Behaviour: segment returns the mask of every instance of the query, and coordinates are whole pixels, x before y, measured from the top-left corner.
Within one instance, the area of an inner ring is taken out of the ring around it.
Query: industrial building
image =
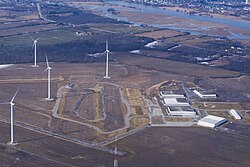
[[[194,93],[201,98],[204,98],[202,99],[207,98],[217,98],[217,95],[214,93],[207,93],[202,91],[194,90],[193,91]]]
[[[172,92],[174,91],[160,91],[159,95],[160,95],[161,98],[184,98],[186,97],[182,94],[176,94]]]
[[[167,113],[171,116],[192,116],[196,115],[196,113],[190,106],[182,107],[172,106],[174,107],[167,107],[166,112],[167,110]]]
[[[235,118],[237,120],[243,119],[242,118],[236,110],[232,109],[230,111],[229,109],[229,114]]]
[[[197,125],[207,127],[214,128],[221,125],[226,122],[228,121],[225,119],[226,118],[211,115],[207,115],[207,116],[203,118],[198,121]]]
[[[163,102],[164,104],[164,106],[190,106],[190,105],[186,100],[185,98],[164,98]]]

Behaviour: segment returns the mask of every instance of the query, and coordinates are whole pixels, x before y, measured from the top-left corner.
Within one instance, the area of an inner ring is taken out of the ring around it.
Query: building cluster
[[[205,110],[206,116],[200,119],[201,114],[198,109],[196,111],[193,107],[191,103],[192,103],[190,98],[194,99],[192,98],[203,100],[201,101],[207,100],[211,101],[215,100],[218,96],[213,90],[204,90],[200,88],[191,88],[187,91],[185,87],[183,87],[183,92],[181,89],[165,90],[160,90],[159,93],[159,98],[162,105],[161,109],[167,113],[168,117],[178,118],[176,117],[183,118],[181,117],[188,118],[195,118],[195,123],[197,120],[197,125],[212,128],[216,128],[225,123],[228,121],[227,119],[216,115],[211,115],[206,112]],[[242,118],[236,110],[232,109],[227,112],[232,116],[230,117],[234,118],[236,120],[241,120]]]
[[[192,116],[196,115],[196,113],[189,103],[184,95],[177,92],[171,91],[160,91],[159,95],[162,100],[163,98],[163,104],[168,115],[173,116]]]
[[[219,14],[233,16],[242,17],[243,19],[250,20],[250,5],[249,0],[240,0],[242,1],[234,0],[230,0],[226,1],[220,0],[217,1],[211,0],[202,1],[198,0],[191,0],[193,1],[187,0],[126,0],[124,1],[135,3],[146,5],[150,5],[164,7],[179,7],[193,10],[189,13],[188,10],[181,11],[181,12],[185,12],[189,14],[193,14],[204,15],[202,14],[210,15],[212,18],[212,14]]]

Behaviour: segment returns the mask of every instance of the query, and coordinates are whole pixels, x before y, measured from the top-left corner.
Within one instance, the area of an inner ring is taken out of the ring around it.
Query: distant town
[[[232,16],[241,17],[241,18],[246,20],[250,20],[250,2],[241,0],[242,1],[234,0],[230,0],[226,1],[222,0],[203,0],[205,1],[197,0],[124,0],[128,2],[139,3],[145,5],[150,5],[164,7],[176,7],[185,8],[184,10],[176,9],[176,10],[190,14],[203,15],[208,15],[212,17],[213,17],[213,14],[221,14],[227,16]]]
[[[178,7],[176,10],[180,12],[184,12],[193,15],[207,15],[211,17],[213,17],[214,14],[218,14],[228,16],[232,16],[239,17],[245,20],[250,20],[250,4],[249,0],[239,0],[241,1],[235,0],[230,0],[226,1],[222,0],[206,0],[202,1],[198,0],[90,0],[93,1],[105,2],[110,1],[125,1],[131,3],[135,3],[144,5],[148,5],[158,7]],[[0,3],[15,3],[15,4],[19,3],[42,2],[42,0],[0,0]],[[51,0],[47,2],[64,2],[67,0]],[[82,2],[86,1],[90,1],[88,0],[78,0]],[[1,5],[3,9],[5,7]]]

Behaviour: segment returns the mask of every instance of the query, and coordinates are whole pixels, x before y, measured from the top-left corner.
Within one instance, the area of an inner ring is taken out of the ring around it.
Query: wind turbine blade
[[[33,38],[29,35],[28,35],[31,40],[35,41],[34,38]]]
[[[0,103],[0,105],[5,104],[9,104],[9,102],[2,102],[4,103]]]
[[[108,40],[106,40],[106,52],[108,49]]]
[[[41,35],[40,37],[35,40],[37,41],[39,40],[43,37]]]
[[[105,51],[101,53],[97,56],[100,57],[106,53],[106,51]]]
[[[14,100],[19,90],[18,88],[12,99],[10,103],[12,103]]]
[[[49,67],[45,69],[44,72],[46,72],[49,68]]]
[[[34,49],[34,47],[35,43],[33,43],[32,48],[32,52]]]
[[[49,67],[49,64],[48,59],[46,53],[45,54],[46,61],[47,67],[46,71]]]

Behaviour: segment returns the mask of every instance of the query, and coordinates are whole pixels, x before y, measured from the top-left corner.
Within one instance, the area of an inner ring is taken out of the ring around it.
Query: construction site
[[[165,64],[172,63],[166,60],[156,63],[149,69],[144,67],[149,62],[153,63],[152,58],[148,58],[144,63],[137,61],[138,57],[120,53],[111,55],[116,58],[116,62],[111,62],[109,68],[109,78],[104,78],[105,74],[105,63],[74,64],[64,63],[50,63],[51,70],[51,98],[54,100],[46,101],[47,91],[47,74],[43,72],[46,67],[46,63],[38,63],[39,67],[35,68],[30,64],[10,65],[1,68],[1,103],[10,100],[17,88],[20,88],[15,100],[14,126],[17,131],[14,140],[18,143],[15,147],[7,148],[3,145],[3,150],[10,149],[17,151],[27,150],[31,156],[41,155],[38,151],[42,146],[31,144],[34,142],[43,141],[45,137],[33,137],[28,133],[34,133],[38,135],[44,135],[51,139],[61,140],[80,145],[85,148],[103,153],[109,161],[101,161],[105,164],[112,163],[112,154],[114,154],[114,144],[122,142],[134,136],[148,131],[147,129],[155,128],[159,127],[172,128],[180,127],[184,128],[192,126],[194,128],[194,132],[202,129],[196,127],[197,121],[201,118],[209,114],[226,117],[231,122],[248,126],[250,122],[249,107],[247,102],[235,102],[228,95],[229,101],[220,96],[220,91],[210,88],[217,94],[217,98],[212,98],[203,99],[193,92],[199,85],[194,83],[195,76],[191,74],[189,77],[184,77],[188,72],[183,69],[177,74],[170,71],[160,64]],[[0,105],[1,113],[1,123],[5,130],[1,132],[1,143],[7,143],[9,139],[9,129],[10,114],[8,105]],[[222,77],[226,75],[235,78],[237,73],[214,68],[214,69],[203,67],[208,77],[211,70]],[[127,159],[126,157],[132,156],[129,150],[119,148],[117,153],[122,161]],[[238,111],[243,119],[241,120],[236,120],[227,112],[232,108]],[[223,132],[236,133],[233,126],[227,129],[229,122],[218,129]],[[73,164],[76,162],[60,160],[62,162]],[[52,148],[51,157],[56,155]],[[5,150],[1,153],[8,157]],[[195,64],[191,68],[197,68]],[[207,131],[211,134],[211,129],[203,132]],[[89,163],[90,159],[86,157]]]

